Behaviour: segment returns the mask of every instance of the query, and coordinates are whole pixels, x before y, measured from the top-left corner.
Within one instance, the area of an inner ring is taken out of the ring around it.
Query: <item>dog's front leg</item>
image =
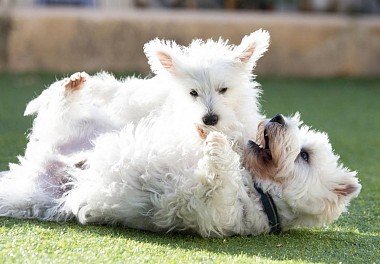
[[[234,172],[239,172],[240,168],[240,163],[238,154],[233,151],[231,144],[226,137],[226,136],[221,133],[217,132],[211,132],[206,138],[203,149],[204,157],[199,161],[197,174],[198,173],[203,185],[208,186],[213,186],[213,190],[214,189],[221,187],[224,183],[229,180]]]
[[[198,189],[198,197],[202,197],[207,212],[201,215],[207,219],[198,218],[203,222],[198,223],[202,235],[210,236],[211,235],[228,235],[245,233],[242,226],[244,215],[244,205],[248,198],[243,178],[239,155],[233,151],[231,142],[229,142],[225,135],[218,132],[211,132],[207,137],[204,144],[204,157],[199,161],[198,168],[196,175],[202,186]]]

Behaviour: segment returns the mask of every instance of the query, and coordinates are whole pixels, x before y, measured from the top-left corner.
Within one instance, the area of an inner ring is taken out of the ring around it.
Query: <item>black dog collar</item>
[[[268,193],[264,193],[262,189],[260,189],[255,182],[254,187],[260,195],[260,199],[263,206],[264,211],[266,214],[268,218],[270,229],[270,234],[277,234],[281,232],[281,227],[279,218],[275,204],[272,198]]]

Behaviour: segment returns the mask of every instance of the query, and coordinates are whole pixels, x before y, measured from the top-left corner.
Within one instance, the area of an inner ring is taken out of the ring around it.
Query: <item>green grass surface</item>
[[[264,235],[256,237],[237,237],[218,239],[204,239],[199,236],[171,234],[156,234],[117,227],[95,226],[81,226],[75,223],[51,223],[0,218],[0,263],[27,262],[122,262],[126,263],[137,262],[178,263],[182,262],[225,263],[295,262],[362,263],[371,263],[380,262],[380,129],[380,79],[300,79],[269,78],[260,80],[264,91],[262,99],[263,109],[268,116],[278,112],[286,114],[301,111],[304,122],[329,133],[332,144],[346,166],[358,171],[363,188],[361,194],[350,206],[350,213],[343,216],[329,228],[308,230],[300,229],[279,235]],[[16,155],[23,153],[26,144],[25,133],[31,125],[31,119],[22,116],[26,103],[40,92],[44,86],[55,80],[55,75],[43,74],[27,74],[21,75],[1,74],[0,79],[0,170],[5,170],[9,161],[16,161]]]

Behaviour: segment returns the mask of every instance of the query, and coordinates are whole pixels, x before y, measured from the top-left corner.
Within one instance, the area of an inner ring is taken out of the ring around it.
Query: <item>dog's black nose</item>
[[[278,124],[284,125],[285,123],[284,117],[280,114],[276,114],[270,121],[271,122],[280,123]]]
[[[205,115],[202,119],[203,123],[206,125],[211,125],[213,126],[217,124],[218,120],[218,115],[212,114],[209,114]]]

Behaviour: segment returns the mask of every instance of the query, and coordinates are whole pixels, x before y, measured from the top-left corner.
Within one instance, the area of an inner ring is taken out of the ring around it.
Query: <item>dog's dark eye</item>
[[[228,88],[225,87],[225,88],[220,89],[219,92],[220,94],[224,94],[227,90]]]
[[[197,91],[193,90],[191,90],[190,95],[194,97],[197,97],[198,95]]]
[[[306,151],[302,150],[301,149],[300,155],[303,160],[307,162],[309,161],[309,155]]]

